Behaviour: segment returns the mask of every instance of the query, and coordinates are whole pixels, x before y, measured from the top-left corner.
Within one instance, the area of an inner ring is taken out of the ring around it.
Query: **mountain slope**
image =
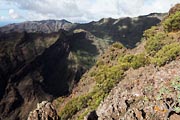
[[[146,59],[148,59],[150,63],[146,67],[142,67],[136,70],[131,70],[133,69],[128,70],[125,74],[125,78],[120,81],[118,85],[111,91],[109,95],[104,101],[97,109],[97,115],[99,120],[110,119],[128,119],[132,120],[139,119],[146,119],[150,120],[154,119],[167,120],[167,119],[174,120],[180,119],[179,112],[179,93],[180,95],[179,86],[179,64],[180,46],[179,48],[180,42],[180,30],[179,26],[180,14],[179,7],[180,9],[180,3],[170,10],[169,14],[166,19],[162,21],[160,26],[154,27],[147,31],[146,31],[144,35],[147,40],[141,45],[144,46]],[[134,54],[139,54],[138,52]]]
[[[100,38],[109,40],[111,42],[119,41],[121,43],[126,47],[131,48],[135,47],[138,42],[140,42],[140,40],[142,36],[144,30],[148,29],[152,26],[157,25],[162,19],[165,15],[166,14],[157,13],[153,13],[145,16],[141,16],[133,18],[129,18],[129,17],[117,19],[109,18],[104,18],[96,22],[92,22],[85,24],[77,24],[77,25],[74,29],[80,28],[90,32],[95,35],[95,36]]]
[[[19,39],[21,41],[12,41],[14,42],[12,46],[8,46],[9,48],[4,47],[5,51],[9,51],[9,53],[4,53],[5,55],[1,51],[1,81],[4,81],[4,84],[1,84],[1,99],[0,105],[1,113],[1,119],[26,119],[30,110],[32,110],[36,105],[36,103],[41,101],[45,99],[47,100],[51,100],[53,96],[52,96],[60,93],[63,94],[67,93],[68,89],[67,81],[59,81],[59,79],[52,79],[52,77],[58,78],[63,75],[56,74],[55,70],[56,71],[63,71],[67,66],[67,59],[66,61],[69,50],[68,49],[68,40],[64,37],[63,33],[56,34],[52,35],[45,35],[45,38],[41,37],[44,35],[38,35],[28,34],[22,35],[23,37]],[[47,74],[48,70],[52,70],[50,71],[54,74]],[[45,46],[42,46],[41,42],[43,42]],[[57,89],[59,85],[63,85],[61,87]],[[5,68],[11,69],[6,71]],[[6,42],[5,45],[10,43]],[[30,39],[32,41],[27,41]],[[54,85],[59,84],[58,86]],[[49,82],[51,78],[51,82]],[[60,34],[60,38],[59,35]]]
[[[45,33],[29,33],[25,32],[21,33],[13,33],[2,34],[0,38],[1,51],[0,52],[0,89],[0,105],[1,119],[26,119],[30,110],[34,109],[37,103],[46,100],[51,100],[59,96],[68,94],[71,90],[74,84],[78,82],[81,76],[86,70],[90,68],[95,61],[97,55],[104,49],[100,43],[97,44],[93,36],[89,33],[85,31],[77,31],[71,34],[62,30],[61,31],[49,34]],[[86,46],[79,46],[79,44],[83,44]]]
[[[135,119],[171,119],[179,119],[179,107],[179,77],[180,35],[179,23],[180,17],[179,4],[170,10],[175,9],[178,11],[171,13],[170,11],[168,15],[161,23],[161,24],[144,32],[143,42],[137,47],[133,49],[126,49],[122,44],[116,43],[111,46],[98,60],[95,66],[88,72],[84,75],[70,96],[58,98],[54,102],[62,120],[70,119],[74,120],[75,119],[79,120],[84,119],[98,119],[100,120],[113,119],[117,120],[122,119],[136,120]]]

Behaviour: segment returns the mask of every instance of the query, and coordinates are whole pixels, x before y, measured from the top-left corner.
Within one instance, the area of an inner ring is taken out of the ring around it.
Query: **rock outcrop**
[[[180,11],[180,3],[178,4],[175,5],[175,6],[170,9],[169,14],[169,15],[173,14],[178,11]]]
[[[37,104],[37,108],[29,113],[28,119],[26,120],[59,120],[59,118],[55,109],[53,105],[51,105],[53,104],[47,101],[42,101],[42,102]]]
[[[97,110],[98,120],[111,120],[109,119],[118,120],[150,120],[157,119],[162,120],[170,118],[170,120],[173,120],[180,117],[178,114],[172,114],[175,113],[174,108],[176,107],[172,106],[172,108],[168,105],[170,101],[170,105],[174,104],[176,103],[173,103],[176,98],[175,96],[177,95],[178,91],[175,90],[169,91],[171,88],[171,83],[176,82],[174,81],[179,80],[180,70],[180,66],[179,61],[175,61],[171,63],[160,68],[155,68],[155,67],[151,65],[146,67],[143,67],[137,70],[131,70],[127,71],[126,76],[115,88],[113,88],[109,95],[105,100],[98,108]],[[167,112],[171,109],[172,109],[171,113]],[[162,98],[164,97],[168,97],[166,99]]]

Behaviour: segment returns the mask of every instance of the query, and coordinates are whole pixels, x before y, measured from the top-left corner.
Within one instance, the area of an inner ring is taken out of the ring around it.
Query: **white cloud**
[[[180,3],[180,1],[178,0],[153,0],[155,1],[150,3],[152,4],[146,4],[143,6],[142,7],[142,11],[140,12],[144,13],[159,12],[168,12],[170,8],[174,6],[175,4]]]
[[[6,20],[5,19],[5,17],[4,16],[0,16],[0,21]]]
[[[17,5],[18,8],[23,10],[27,10],[28,13],[27,16],[22,16],[25,18],[29,20],[53,19],[66,19],[70,21],[75,22],[89,21],[96,20],[106,17],[112,17],[117,18],[127,16],[135,16],[152,13],[153,12],[167,12],[171,6],[175,4],[176,3],[180,2],[179,0],[127,0],[5,0],[12,4]],[[9,11],[11,17],[13,18],[17,18],[19,17],[17,13],[15,11],[11,10],[12,11]]]
[[[12,19],[16,19],[20,18],[20,15],[17,13],[16,13],[14,9],[9,9],[9,15]]]

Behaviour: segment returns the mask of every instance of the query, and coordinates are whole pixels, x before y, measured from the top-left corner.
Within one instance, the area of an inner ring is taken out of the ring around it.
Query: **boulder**
[[[37,104],[37,108],[29,113],[28,119],[26,120],[59,120],[59,118],[56,111],[51,102],[46,101],[42,101],[42,102]]]

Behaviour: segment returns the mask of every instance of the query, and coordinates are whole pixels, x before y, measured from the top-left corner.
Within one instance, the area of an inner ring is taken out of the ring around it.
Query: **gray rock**
[[[47,101],[42,101],[42,102],[37,104],[37,108],[29,113],[28,119],[26,120],[50,120],[48,119],[55,120],[59,120],[59,118],[55,109],[52,104],[53,103],[51,103]]]

